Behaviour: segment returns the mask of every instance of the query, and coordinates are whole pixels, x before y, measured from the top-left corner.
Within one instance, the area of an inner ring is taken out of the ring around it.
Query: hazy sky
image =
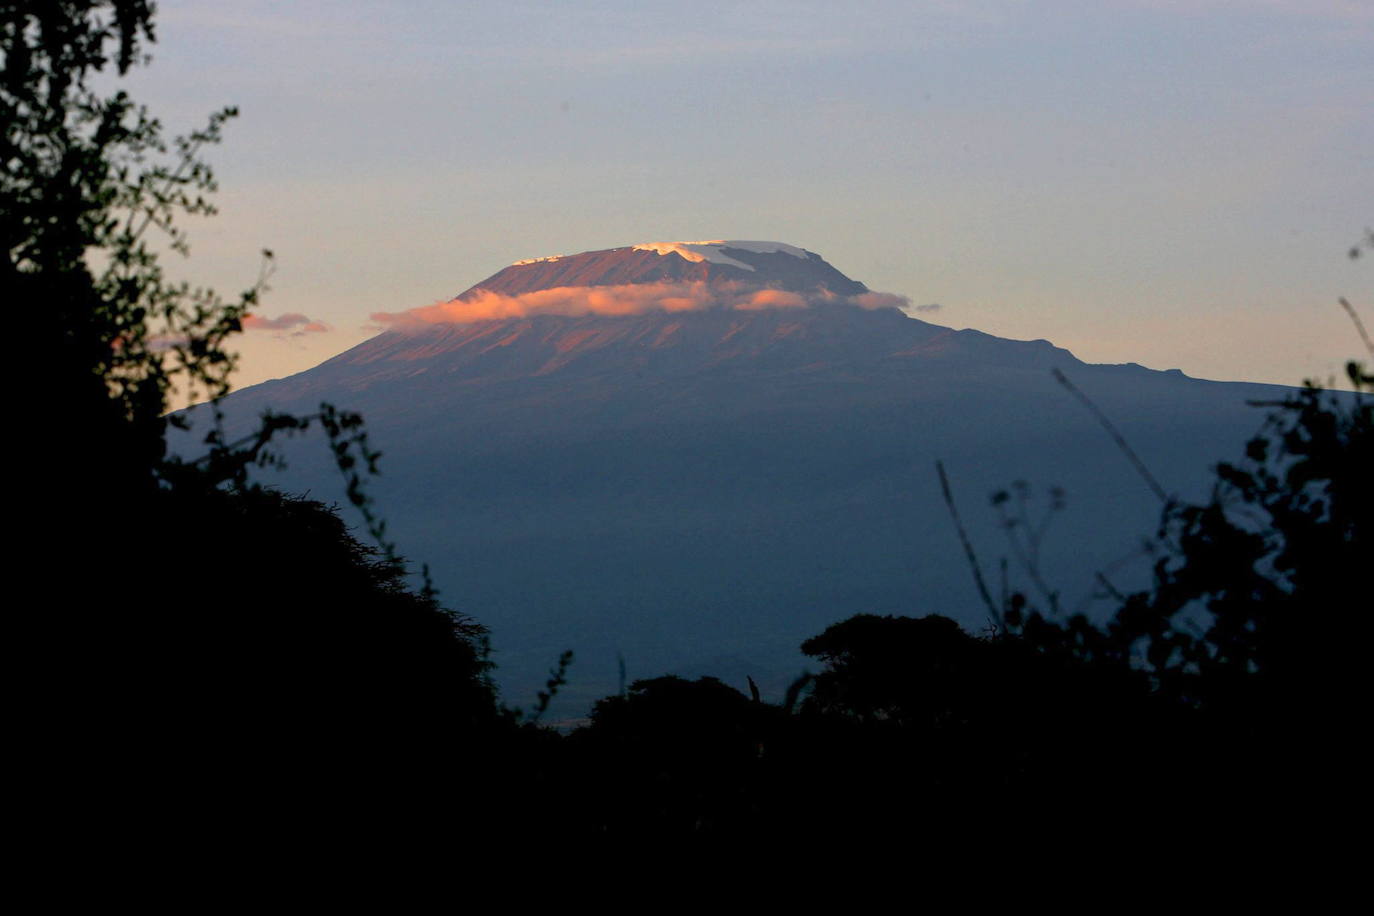
[[[175,130],[191,129],[213,108],[236,103],[243,113],[211,156],[221,181],[220,216],[192,226],[193,258],[177,269],[228,294],[252,282],[260,248],[273,248],[280,262],[261,316],[272,321],[242,337],[243,384],[304,369],[370,335],[367,315],[445,300],[516,259],[670,239],[731,238],[783,240],[812,250],[869,287],[942,307],[921,317],[1016,338],[1047,338],[1092,362],[1136,362],[1210,378],[1287,382],[1332,374],[1360,349],[1336,297],[1349,296],[1374,324],[1374,261],[1343,256],[1374,218],[1374,0],[1094,0],[1090,2],[601,2],[384,2],[160,0],[154,60],[129,87]]]

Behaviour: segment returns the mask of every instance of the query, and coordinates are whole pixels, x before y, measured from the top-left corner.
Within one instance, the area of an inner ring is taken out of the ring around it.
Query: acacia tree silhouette
[[[21,618],[31,677],[25,708],[38,768],[59,786],[49,800],[63,809],[129,815],[135,801],[140,818],[247,818],[271,808],[322,815],[345,785],[356,808],[366,800],[443,793],[456,755],[500,726],[481,626],[440,607],[432,591],[407,588],[404,567],[362,487],[376,460],[358,416],[324,405],[311,416],[271,415],[244,441],[227,442],[215,410],[200,459],[184,460],[166,452],[171,394],[218,399],[228,392],[236,357],[227,346],[264,290],[273,257],[267,251],[256,283],[233,300],[166,278],[158,248],[189,253],[180,218],[214,214],[215,178],[201,153],[217,141],[234,108],[214,113],[204,128],[169,141],[159,121],[124,92],[97,88],[147,60],[155,9],[146,0],[20,0],[0,4],[0,162],[0,229],[9,256],[0,262],[0,287],[19,327],[19,345],[44,361],[10,387],[20,441],[10,503],[26,566],[45,593]],[[252,465],[278,461],[274,439],[322,427],[377,548],[358,542],[328,506],[258,489],[247,478]]]

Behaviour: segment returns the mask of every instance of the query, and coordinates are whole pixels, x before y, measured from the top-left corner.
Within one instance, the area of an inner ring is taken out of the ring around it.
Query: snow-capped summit
[[[757,270],[754,266],[725,254],[725,249],[732,249],[760,254],[783,253],[802,259],[819,256],[798,247],[779,242],[732,240],[690,241],[638,243],[631,248],[636,251],[653,251],[661,255],[676,254],[689,261],[696,262],[706,261],[734,266],[751,271]]]
[[[610,249],[519,260],[454,298],[458,300],[471,299],[481,291],[506,295],[517,295],[562,287],[588,287],[670,282],[730,283],[749,288],[774,289],[800,293],[825,291],[842,296],[854,296],[869,292],[865,285],[849,278],[813,252],[784,242],[739,240],[692,241],[646,242]]]

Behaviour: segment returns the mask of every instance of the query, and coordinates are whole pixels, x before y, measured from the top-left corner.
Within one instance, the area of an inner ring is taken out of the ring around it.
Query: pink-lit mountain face
[[[1236,457],[1260,419],[1244,402],[1283,396],[1271,386],[1208,382],[1134,365],[1089,365],[1046,341],[1017,341],[920,321],[804,249],[773,242],[652,243],[513,264],[450,301],[386,316],[390,329],[306,372],[240,391],[223,402],[232,435],[267,408],[309,413],[324,401],[361,412],[383,457],[373,493],[404,553],[430,566],[445,601],[491,627],[498,679],[512,702],[527,702],[562,649],[578,653],[562,711],[572,715],[617,688],[618,655],[631,677],[708,674],[779,690],[803,667],[799,643],[851,614],[947,614],[975,630],[986,622],[933,468],[944,460],[970,532],[990,571],[1007,555],[1013,585],[1019,575],[1002,520],[988,504],[988,494],[1026,480],[1033,515],[1048,507],[1052,485],[1069,494],[1043,538],[1039,573],[1076,609],[1103,570],[1122,591],[1144,584],[1150,566],[1140,547],[1158,521],[1159,503],[1093,416],[1052,378],[1058,368],[1108,415],[1166,489],[1199,497],[1216,461]],[[276,485],[344,503],[337,475],[320,443],[296,443]]]
[[[519,261],[450,300],[398,313],[377,312],[372,318],[396,330],[434,324],[470,324],[486,320],[554,315],[574,316],[591,315],[613,316],[717,310],[750,311],[799,308],[820,304],[879,308],[907,304],[903,297],[869,291],[863,284],[849,279],[814,253],[784,243],[745,241],[647,243],[608,250]]]
[[[273,383],[276,393],[302,403],[330,399],[342,388],[364,406],[390,391],[439,411],[460,411],[469,423],[482,422],[500,436],[513,412],[550,410],[538,427],[574,437],[596,427],[607,411],[624,424],[690,423],[697,412],[708,409],[712,419],[749,417],[762,410],[845,411],[905,397],[941,399],[948,384],[966,384],[948,376],[951,366],[978,367],[984,385],[1003,372],[1046,371],[1050,365],[1076,359],[1045,341],[1005,341],[974,331],[959,331],[911,318],[893,305],[904,298],[873,292],[809,251],[775,242],[657,243],[516,263],[445,303],[404,312],[391,329],[301,375]],[[521,307],[513,318],[484,318],[492,301]],[[396,412],[393,404],[366,407],[374,425]],[[920,389],[912,390],[913,370],[923,376]]]
[[[507,267],[456,297],[460,300],[473,297],[479,289],[512,296],[560,287],[614,286],[627,284],[703,282],[713,284],[733,283],[752,288],[769,288],[799,293],[817,293],[824,290],[841,297],[869,292],[863,284],[850,279],[816,254],[779,242],[704,242],[650,243],[571,255],[524,260]]]

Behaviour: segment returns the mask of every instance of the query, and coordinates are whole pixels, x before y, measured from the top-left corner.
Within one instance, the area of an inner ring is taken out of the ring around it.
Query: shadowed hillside
[[[1160,506],[1097,420],[1050,375],[1060,368],[1113,419],[1169,490],[1201,496],[1209,465],[1244,442],[1260,422],[1245,400],[1274,398],[1281,388],[1202,381],[1134,365],[1090,366],[1045,341],[1013,341],[915,320],[895,309],[819,303],[806,307],[739,311],[726,308],[619,316],[542,315],[463,324],[424,324],[386,332],[305,373],[240,391],[223,404],[232,425],[269,408],[300,411],[326,399],[362,412],[383,458],[376,489],[402,550],[426,558],[444,595],[491,626],[500,682],[510,698],[528,698],[563,648],[578,654],[560,710],[573,714],[616,684],[618,654],[633,677],[658,671],[756,678],[775,696],[803,664],[795,648],[806,636],[849,613],[945,613],[974,628],[985,616],[971,591],[932,467],[944,458],[979,545],[995,556],[1005,548],[987,497],[1017,480],[1066,488],[1068,501],[1045,540],[1045,571],[1079,600],[1092,594],[1092,572],[1109,569],[1127,585],[1144,581],[1141,535],[1152,530]],[[289,471],[271,481],[327,499],[338,498],[337,475],[316,452],[291,450]]]

